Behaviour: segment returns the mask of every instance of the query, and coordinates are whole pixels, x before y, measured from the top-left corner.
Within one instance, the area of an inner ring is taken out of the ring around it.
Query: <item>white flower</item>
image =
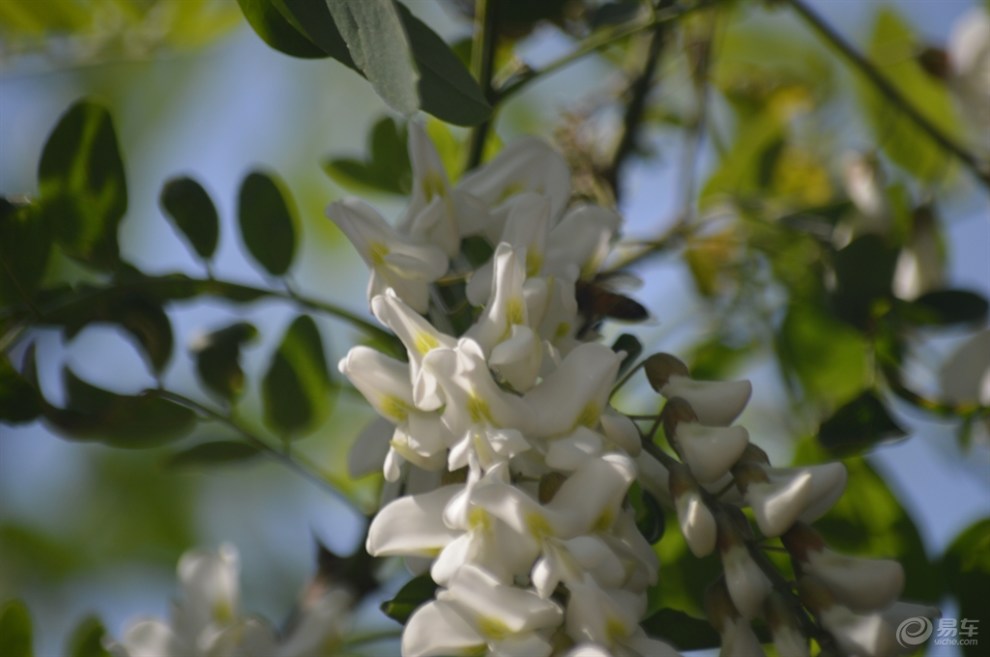
[[[397,295],[418,312],[426,312],[429,305],[429,284],[443,276],[449,267],[446,253],[435,246],[417,242],[393,229],[372,207],[357,199],[347,199],[330,204],[327,209],[326,214],[350,240],[361,257],[371,269],[367,298],[371,299],[390,288],[394,289]]]
[[[452,578],[447,589],[439,590],[436,600],[419,607],[409,619],[402,637],[402,653],[407,657],[421,657],[461,654],[484,650],[494,654],[516,654],[542,657],[550,654],[551,646],[544,634],[558,627],[562,620],[562,611],[556,603],[542,598],[534,593],[503,583],[484,571],[472,565],[465,565]]]
[[[434,557],[446,546],[461,534],[461,530],[449,528],[443,520],[443,512],[452,499],[463,489],[464,485],[446,485],[429,492],[401,497],[391,502],[379,511],[370,524],[366,541],[366,549],[372,556],[388,556],[392,555]]]
[[[670,488],[681,532],[689,548],[696,557],[701,558],[711,553],[715,549],[717,534],[716,521],[708,506],[704,503],[701,492],[681,465],[670,471]]]
[[[736,419],[748,403],[752,390],[751,383],[746,380],[730,382],[716,381],[697,381],[688,377],[679,375],[671,375],[666,384],[659,390],[666,399],[681,398],[688,402],[695,413],[700,424],[710,426],[728,426]]]
[[[822,516],[838,499],[844,490],[847,474],[845,467],[840,463],[835,462],[800,468],[775,468],[751,464],[736,470],[737,478],[747,503],[752,507],[758,525],[766,537],[780,536],[799,520],[812,522]]]
[[[724,427],[707,427],[695,422],[679,422],[674,432],[674,439],[676,446],[695,477],[701,483],[710,483],[724,476],[744,452],[749,442],[748,432],[740,426]]]
[[[973,134],[981,135],[983,148],[990,146],[990,140],[987,136],[987,132],[990,127],[990,16],[983,7],[974,7],[957,20],[949,40],[949,58],[951,66],[950,88],[954,91],[965,114],[976,129]]]
[[[833,594],[837,601],[857,611],[874,610],[892,605],[902,591],[904,584],[904,571],[900,563],[894,560],[859,558],[839,554],[823,546],[822,550],[808,550],[803,565],[804,571],[820,580]]]
[[[575,585],[570,587],[570,597],[566,612],[566,626],[568,635],[576,641],[586,642],[607,648],[606,655],[640,655],[654,657],[680,657],[679,653],[667,643],[648,637],[639,624],[646,602],[645,598],[622,590],[607,590],[591,585]],[[594,651],[573,653],[595,655]]]
[[[978,404],[986,406],[990,405],[990,330],[982,330],[966,340],[945,362],[940,369],[939,378],[943,399],[951,403],[960,404]]]

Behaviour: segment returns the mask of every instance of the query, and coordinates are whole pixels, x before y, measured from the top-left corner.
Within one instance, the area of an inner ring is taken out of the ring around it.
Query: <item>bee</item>
[[[575,292],[579,313],[585,318],[577,336],[583,336],[586,332],[595,328],[605,319],[612,319],[628,322],[639,322],[649,318],[649,313],[645,307],[636,301],[614,290],[613,286],[618,278],[630,278],[621,272],[598,274],[593,278],[585,281],[580,280],[576,283]]]

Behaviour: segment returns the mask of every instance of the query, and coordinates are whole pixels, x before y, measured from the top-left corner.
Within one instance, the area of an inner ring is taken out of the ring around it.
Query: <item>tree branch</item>
[[[628,158],[636,149],[640,125],[645,114],[647,98],[651,90],[661,54],[666,42],[667,27],[665,23],[657,21],[653,28],[648,47],[645,64],[640,74],[631,81],[627,90],[628,100],[623,119],[623,130],[610,162],[602,174],[603,179],[612,188],[614,198],[618,201],[620,194],[619,181],[622,169]]]
[[[906,99],[898,89],[867,59],[817,14],[801,0],[786,0],[814,31],[835,48],[862,74],[873,84],[875,88],[912,121],[945,151],[954,156],[985,186],[990,190],[990,171],[986,163],[982,163],[971,153],[942,131]]]

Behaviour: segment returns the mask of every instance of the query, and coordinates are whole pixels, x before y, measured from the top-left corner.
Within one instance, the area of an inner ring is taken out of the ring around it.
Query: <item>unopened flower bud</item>
[[[715,549],[717,531],[714,517],[703,500],[701,492],[696,485],[692,476],[684,466],[677,466],[670,471],[670,490],[674,503],[681,531],[692,553],[699,558],[706,556]]]
[[[779,655],[790,657],[806,657],[810,654],[808,641],[801,630],[795,617],[794,611],[784,596],[775,591],[768,596],[764,609],[766,618],[772,634],[775,647]]]
[[[721,639],[720,657],[763,657],[765,653],[748,620],[740,615],[734,604],[725,579],[721,578],[708,589],[705,598],[705,610],[710,623],[719,632]]]
[[[722,477],[741,456],[749,441],[748,432],[742,427],[737,426],[727,427],[707,427],[694,422],[684,422],[677,427],[674,434],[668,434],[668,438],[672,437],[675,447],[682,456],[699,482],[710,483]]]
[[[810,522],[815,520],[827,511],[843,492],[847,473],[841,463],[828,463],[804,468],[773,468],[747,464],[737,467],[734,473],[746,500],[752,508],[760,530],[768,537],[780,536],[799,519]],[[766,479],[762,481],[755,470],[762,467]]]
[[[725,580],[729,593],[736,608],[744,618],[751,619],[757,616],[766,597],[773,587],[766,575],[752,557],[736,522],[723,513],[719,513],[716,517],[718,532],[718,544],[725,573]]]

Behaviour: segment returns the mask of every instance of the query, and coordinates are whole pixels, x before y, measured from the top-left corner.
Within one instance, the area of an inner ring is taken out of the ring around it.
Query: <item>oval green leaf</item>
[[[167,460],[167,466],[171,468],[186,468],[202,466],[213,466],[237,463],[252,459],[261,454],[261,449],[247,443],[232,441],[213,441],[199,444],[174,454]]]
[[[356,66],[369,81],[377,93],[390,107],[407,116],[415,112],[420,107],[418,86],[419,74],[415,65],[407,36],[395,4],[390,0],[327,0],[326,4]]]
[[[180,177],[167,181],[160,194],[160,204],[163,210],[174,226],[184,237],[202,259],[209,260],[215,252],[219,237],[219,219],[217,211],[208,193],[198,182],[188,177]]]
[[[30,614],[25,604],[19,600],[14,600],[4,604],[0,609],[0,655],[7,657],[33,657],[33,634]]]
[[[273,276],[281,276],[290,268],[295,253],[297,236],[297,221],[294,208],[282,182],[272,175],[256,171],[249,174],[241,184],[238,202],[238,214],[241,233],[246,246],[252,257]]]
[[[834,455],[847,456],[860,453],[878,444],[902,438],[907,434],[904,430],[893,418],[883,403],[873,391],[865,391],[855,399],[842,406],[829,418],[822,423],[819,430],[819,442]]]
[[[415,609],[434,597],[437,589],[437,585],[427,572],[408,581],[396,594],[392,599],[382,603],[380,608],[386,615],[404,625]]]
[[[74,630],[69,640],[67,654],[71,657],[110,657],[110,653],[104,648],[103,641],[108,636],[105,628],[101,621],[95,616],[89,616],[81,621]]]
[[[305,58],[322,58],[328,56],[323,50],[315,45],[285,18],[272,0],[237,0],[240,8],[251,27],[269,46],[283,53],[294,57]]]
[[[111,117],[105,108],[89,101],[81,101],[70,108],[61,118],[44,147],[38,171],[41,205],[54,230],[55,237],[68,254],[92,266],[105,269],[112,268],[119,262],[117,230],[127,208],[127,195],[125,174]]]
[[[301,315],[294,320],[287,330],[271,359],[270,364],[262,382],[262,395],[264,407],[264,416],[267,424],[285,440],[296,437],[312,428],[325,418],[332,405],[332,383],[327,365],[320,333],[313,319],[306,315]]]
[[[44,220],[45,216],[35,206],[14,203],[5,198],[0,198],[0,266],[0,306],[12,305],[18,303],[28,304],[34,296],[46,268],[52,244],[51,232]]]

